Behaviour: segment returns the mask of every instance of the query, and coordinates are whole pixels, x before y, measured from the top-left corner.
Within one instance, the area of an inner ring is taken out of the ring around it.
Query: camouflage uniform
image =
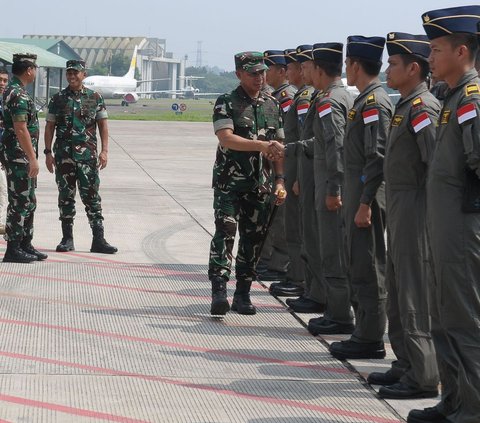
[[[9,204],[7,211],[6,232],[5,239],[9,241],[20,242],[25,238],[31,239],[33,235],[33,222],[36,205],[35,189],[36,185],[36,178],[28,178],[29,169],[27,156],[20,145],[14,129],[14,122],[26,122],[34,151],[37,153],[39,133],[39,126],[37,114],[34,102],[19,79],[13,76],[3,95],[3,101],[4,131],[0,148],[0,157],[5,168],[7,177]]]
[[[0,171],[0,229],[1,233],[5,233],[6,207],[7,209],[8,201],[7,186],[6,175],[2,164]],[[3,111],[2,106],[3,98],[0,98],[0,146],[1,144],[1,140],[4,129],[3,118]]]
[[[263,159],[260,153],[236,151],[218,145],[213,172],[214,204],[216,230],[211,243],[209,266],[209,278],[222,277],[229,280],[231,270],[233,245],[238,222],[239,230],[239,242],[236,263],[236,279],[251,282],[255,277],[254,271],[257,255],[268,213],[268,199],[271,189],[271,183],[263,172]],[[213,120],[215,132],[224,129],[232,129],[235,134],[247,139],[263,138],[267,139],[283,139],[283,126],[278,104],[275,99],[262,92],[254,101],[247,95],[240,85],[233,91],[218,98],[214,107]]]
[[[78,92],[74,92],[68,87],[53,96],[49,103],[46,121],[55,122],[56,130],[56,138],[53,150],[55,161],[55,173],[59,194],[58,203],[61,221],[70,221],[76,216],[75,203],[76,185],[78,184],[81,199],[84,204],[90,226],[101,224],[103,219],[99,189],[99,177],[97,163],[97,120],[108,118],[104,101],[101,95],[85,87]]]

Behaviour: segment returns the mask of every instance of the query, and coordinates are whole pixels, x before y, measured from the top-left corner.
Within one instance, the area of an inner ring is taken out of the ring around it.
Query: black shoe
[[[227,282],[225,278],[218,276],[212,278],[212,300],[211,307],[210,311],[211,315],[225,315],[230,309],[230,305],[227,298]]]
[[[386,354],[383,342],[371,343],[360,343],[349,340],[338,342],[332,343],[329,348],[330,353],[336,358],[341,360],[348,359],[380,359],[384,358]]]
[[[294,297],[301,296],[304,292],[304,287],[293,283],[291,282],[284,282],[280,284],[278,284],[272,289],[270,289],[270,293],[275,296],[283,296]]]
[[[22,250],[31,255],[36,256],[37,260],[40,261],[46,260],[48,257],[48,255],[41,252],[34,248],[32,244],[30,242],[22,244],[21,245]]]
[[[258,274],[258,279],[262,281],[285,281],[286,279],[286,272],[280,272],[268,270],[267,271],[262,273]]]
[[[287,298],[285,301],[285,303],[289,306],[298,302],[305,300],[306,299],[303,295],[296,298]]]
[[[73,220],[68,221],[62,221],[62,239],[56,248],[56,252],[66,252],[75,250],[73,236]]]
[[[3,262],[8,263],[28,263],[39,260],[36,255],[29,254],[22,249],[19,242],[11,241],[7,241],[7,248],[5,254],[3,258]]]
[[[99,225],[92,226],[93,238],[91,247],[90,251],[93,252],[105,254],[112,254],[117,253],[118,249],[107,242],[104,237],[104,230],[103,226]]]
[[[289,304],[291,310],[297,313],[323,313],[325,310],[325,304],[317,303],[317,302],[307,298],[302,298],[302,300],[296,301]]]
[[[308,329],[311,334],[315,336],[322,334],[352,334],[355,328],[353,323],[344,324],[332,321],[328,319],[324,318],[318,319],[311,319],[308,324]]]
[[[448,420],[446,420],[446,416],[439,412],[437,407],[429,407],[422,410],[418,409],[414,409],[409,412],[407,419],[407,423],[425,423],[429,422],[442,423],[448,423]]]
[[[238,294],[234,296],[231,307],[232,311],[235,311],[240,314],[247,315],[252,315],[256,314],[256,309],[251,302],[249,293],[245,294]]]
[[[369,374],[367,378],[367,382],[370,384],[387,386],[394,385],[401,379],[393,375],[391,370],[386,371],[385,373],[381,372],[373,372]]]
[[[423,390],[409,386],[402,382],[398,382],[394,384],[389,386],[382,386],[379,390],[379,396],[386,399],[409,399],[432,398],[436,398],[438,395],[438,390]]]

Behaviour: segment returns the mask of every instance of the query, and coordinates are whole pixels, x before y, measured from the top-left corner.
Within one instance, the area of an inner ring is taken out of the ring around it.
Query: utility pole
[[[196,63],[196,67],[198,68],[202,67],[202,41],[198,41],[197,44]]]

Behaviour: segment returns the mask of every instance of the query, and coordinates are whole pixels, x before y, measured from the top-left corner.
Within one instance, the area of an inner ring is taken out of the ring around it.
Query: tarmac
[[[61,237],[54,178],[42,165],[38,182],[34,245],[49,254],[48,260],[31,264],[0,263],[0,422],[69,422],[309,423],[364,422],[387,423],[403,422],[410,409],[434,405],[438,400],[384,401],[364,379],[369,372],[387,370],[394,357],[388,345],[386,360],[338,361],[328,353],[328,343],[348,336],[312,337],[305,327],[312,315],[291,313],[281,299],[271,297],[265,285],[254,283],[252,299],[259,312],[254,316],[244,316],[231,312],[221,321],[210,316],[210,284],[207,275],[209,245],[213,231],[211,172],[217,142],[210,123],[110,121],[109,165],[101,173],[101,192],[107,240],[120,249],[114,256],[90,253],[91,234],[79,197],[74,230],[76,252],[58,254],[54,249]],[[0,241],[0,258],[7,244]],[[229,284],[230,299],[235,286],[232,280]]]

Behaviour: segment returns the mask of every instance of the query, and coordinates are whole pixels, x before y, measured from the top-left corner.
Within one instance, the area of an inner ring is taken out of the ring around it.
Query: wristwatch
[[[52,150],[50,149],[44,149],[43,153],[46,155],[51,154],[52,152]]]

